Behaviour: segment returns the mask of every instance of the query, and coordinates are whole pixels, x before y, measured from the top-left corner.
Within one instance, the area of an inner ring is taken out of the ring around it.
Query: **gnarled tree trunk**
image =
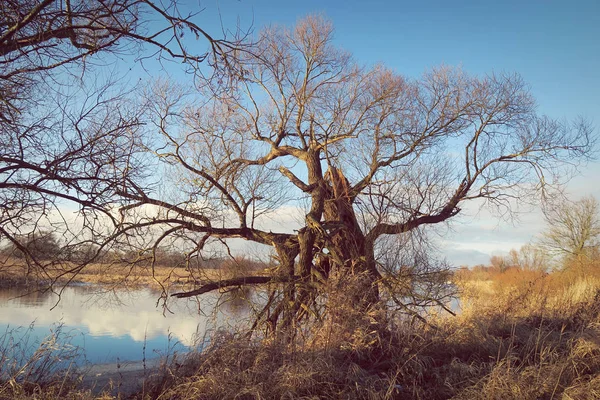
[[[328,182],[327,198],[325,202],[323,215],[325,226],[332,227],[331,232],[326,240],[326,247],[329,252],[329,262],[334,271],[342,278],[350,276],[361,276],[353,301],[357,307],[364,308],[379,302],[379,292],[377,284],[377,272],[374,260],[373,246],[367,243],[365,236],[360,227],[353,208],[353,198],[350,194],[348,181],[340,170],[331,166],[325,176]]]

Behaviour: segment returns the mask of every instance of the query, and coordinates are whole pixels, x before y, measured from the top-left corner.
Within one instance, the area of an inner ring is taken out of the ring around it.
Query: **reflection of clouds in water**
[[[80,287],[67,287],[62,293],[60,302],[54,309],[50,310],[56,303],[57,297],[52,295],[38,295],[16,298],[20,293],[14,289],[0,290],[0,299],[6,299],[0,303],[0,323],[15,326],[25,326],[36,320],[36,326],[49,326],[60,320],[66,327],[87,330],[91,336],[101,336],[120,337],[126,335],[137,341],[149,340],[159,336],[170,334],[184,345],[192,346],[196,337],[203,335],[208,327],[225,325],[233,317],[225,310],[214,314],[214,306],[217,302],[218,295],[206,295],[198,302],[194,299],[185,299],[169,302],[169,311],[163,312],[162,306],[156,307],[158,295],[150,290],[144,289],[126,293],[120,292],[89,298],[90,288]],[[203,313],[198,313],[199,305]]]

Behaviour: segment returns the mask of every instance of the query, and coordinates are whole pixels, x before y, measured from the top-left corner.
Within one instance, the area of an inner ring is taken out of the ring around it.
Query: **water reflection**
[[[53,296],[49,291],[43,292],[38,291],[30,293],[22,293],[15,289],[0,289],[0,306],[8,301],[12,301],[13,303],[23,307],[34,306],[45,303]]]
[[[255,291],[248,287],[236,287],[226,292],[220,297],[218,307],[234,317],[241,318],[246,316],[250,307],[255,303]]]
[[[122,360],[138,360],[156,353],[189,348],[210,329],[238,324],[248,316],[247,302],[252,296],[251,292],[203,295],[201,299],[192,298],[169,301],[168,311],[157,305],[158,293],[145,289],[131,291],[99,293],[97,286],[70,286],[63,290],[59,298],[56,294],[37,292],[25,295],[17,289],[0,289],[0,333],[8,327],[28,326],[34,321],[34,333],[40,339],[48,335],[52,326],[59,322],[63,324],[63,330],[74,330],[82,335],[73,335],[75,344],[84,348],[87,360],[94,363],[114,361],[118,357]],[[218,304],[224,305],[216,310]]]

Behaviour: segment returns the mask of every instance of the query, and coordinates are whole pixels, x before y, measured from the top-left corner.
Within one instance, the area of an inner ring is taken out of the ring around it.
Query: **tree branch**
[[[278,277],[266,276],[250,276],[248,277],[244,277],[228,279],[207,283],[196,289],[186,292],[180,292],[171,294],[172,297],[181,298],[185,298],[199,295],[219,289],[230,287],[248,285],[253,285],[271,283],[286,283],[293,282],[301,278],[295,276],[291,277],[284,277],[276,276]]]

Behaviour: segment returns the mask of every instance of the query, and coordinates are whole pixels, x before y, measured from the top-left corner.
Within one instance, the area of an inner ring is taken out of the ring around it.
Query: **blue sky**
[[[261,0],[224,0],[216,2],[202,2],[205,11],[198,16],[198,21],[212,31],[220,32],[216,10],[220,10],[224,28],[234,28],[238,22],[243,29],[251,27],[256,31],[268,24],[293,25],[297,19],[309,14],[321,13],[333,21],[336,31],[336,41],[340,46],[354,54],[356,59],[366,64],[380,62],[406,75],[416,77],[429,68],[440,64],[457,65],[474,74],[506,71],[520,73],[530,85],[540,104],[540,111],[556,116],[567,117],[582,115],[592,118],[600,116],[600,1],[401,1],[297,1],[281,2]],[[189,1],[190,7],[197,2]]]
[[[518,72],[531,87],[531,91],[538,100],[539,112],[557,118],[572,119],[582,115],[592,121],[598,135],[600,123],[600,1],[446,1],[305,1],[225,0],[210,2],[187,0],[183,5],[190,10],[205,9],[197,17],[197,23],[216,37],[220,36],[221,24],[226,29],[234,29],[238,24],[244,30],[251,28],[256,32],[266,25],[273,24],[293,25],[298,19],[309,14],[321,13],[333,21],[336,30],[335,39],[339,46],[352,53],[359,62],[367,64],[382,63],[409,77],[417,77],[430,68],[442,64],[461,67],[469,73]],[[514,223],[508,224],[484,212],[473,209],[466,212],[440,240],[440,244],[448,259],[456,264],[473,264],[486,262],[491,254],[500,254],[529,241],[544,228],[540,210],[528,210]],[[573,198],[594,193],[600,200],[600,163],[593,163],[569,184],[568,191]]]

